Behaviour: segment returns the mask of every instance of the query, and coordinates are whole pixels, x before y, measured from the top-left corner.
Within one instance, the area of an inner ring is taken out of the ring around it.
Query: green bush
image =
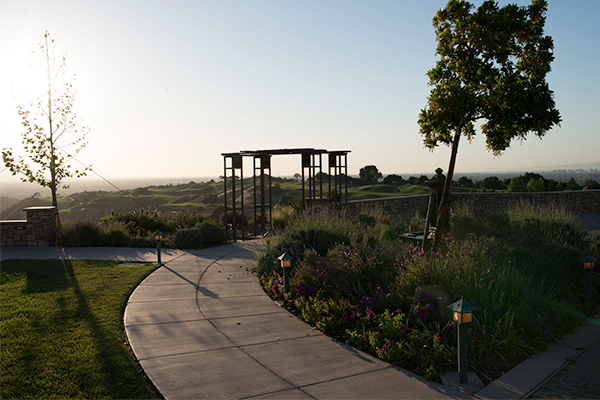
[[[210,245],[214,245],[224,243],[227,239],[225,231],[222,227],[211,222],[207,221],[194,228],[188,228],[180,230],[175,234],[174,243],[180,248],[191,248],[189,249],[199,248]]]
[[[202,230],[198,228],[186,228],[178,231],[175,235],[174,239],[174,243],[180,248],[193,249],[202,247],[203,243],[203,237]]]
[[[227,241],[227,236],[223,227],[214,223],[209,221],[205,221],[198,227],[201,231],[203,236],[203,240],[205,245],[214,245],[223,243]]]
[[[192,228],[198,225],[208,219],[204,216],[199,214],[181,211],[174,214],[169,220],[169,227],[168,232],[176,232],[181,229],[188,228]]]

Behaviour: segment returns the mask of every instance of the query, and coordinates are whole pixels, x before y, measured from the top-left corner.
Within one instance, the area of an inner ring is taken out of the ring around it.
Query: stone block
[[[441,285],[436,284],[424,285],[418,286],[415,290],[413,301],[418,301],[422,294],[427,293],[436,303],[436,307],[435,311],[439,314],[444,322],[449,322],[452,318],[452,313],[447,307],[455,301],[447,292]]]

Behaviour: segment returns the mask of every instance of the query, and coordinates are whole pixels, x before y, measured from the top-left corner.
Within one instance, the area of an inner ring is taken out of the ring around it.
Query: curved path
[[[168,262],[142,282],[130,297],[125,313],[125,328],[131,345],[142,367],[164,397],[168,399],[263,398],[292,399],[334,398],[355,399],[376,398],[463,398],[467,396],[390,365],[353,348],[334,341],[281,308],[265,294],[249,270],[254,259],[250,250],[250,243],[228,245],[186,253]]]

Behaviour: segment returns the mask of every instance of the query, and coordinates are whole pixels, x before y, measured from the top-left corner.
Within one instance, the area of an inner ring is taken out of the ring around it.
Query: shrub
[[[175,235],[174,242],[179,248],[188,248],[193,249],[202,247],[203,243],[203,239],[202,230],[198,228],[186,228],[178,231]]]
[[[206,217],[199,214],[184,211],[180,211],[175,214],[170,218],[169,223],[169,232],[176,232],[181,229],[188,228],[192,228],[198,225],[206,220]]]
[[[203,239],[205,245],[214,245],[223,243],[227,241],[227,236],[223,227],[209,221],[204,221],[199,227],[202,233]]]
[[[194,228],[187,228],[178,231],[175,236],[174,241],[177,246],[181,248],[200,248],[209,245],[214,245],[224,243],[227,239],[225,231],[222,227],[211,222],[206,221]]]

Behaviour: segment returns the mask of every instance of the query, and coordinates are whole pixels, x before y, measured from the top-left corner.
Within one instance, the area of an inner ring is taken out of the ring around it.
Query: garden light
[[[478,310],[477,308],[472,305],[462,298],[462,299],[452,304],[447,308],[453,311],[453,320],[459,324],[466,324],[472,322],[472,312]]]
[[[462,298],[462,299],[447,307],[453,312],[453,319],[458,325],[458,368],[459,380],[462,384],[467,382],[467,333],[468,327],[465,325],[472,322],[472,313],[478,309]]]
[[[284,253],[277,259],[281,261],[281,267],[283,268],[284,280],[284,293],[287,294],[289,293],[289,269],[291,266],[291,262],[293,259],[293,257],[286,253]]]
[[[588,254],[587,254],[579,261],[583,263],[583,266],[585,270],[586,280],[586,293],[587,297],[591,297],[591,285],[592,271],[594,268],[594,264],[596,260],[596,258]]]
[[[263,236],[263,237],[267,244],[267,251],[270,251],[270,244],[272,237],[272,235],[270,231],[267,231]]]
[[[154,234],[154,239],[156,240],[157,246],[157,259],[158,265],[161,265],[161,241],[163,234],[164,233],[159,230],[157,230]]]

